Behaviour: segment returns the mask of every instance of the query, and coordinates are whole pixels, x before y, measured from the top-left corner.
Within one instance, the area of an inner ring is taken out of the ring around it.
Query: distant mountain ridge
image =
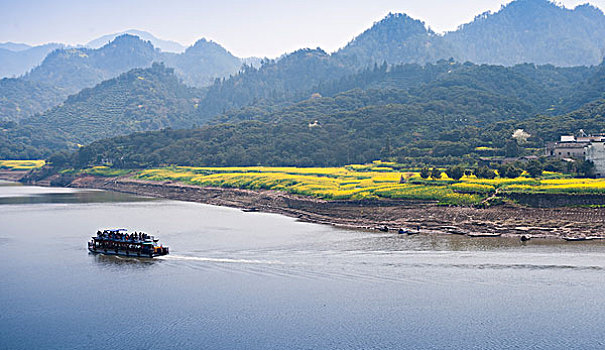
[[[425,24],[404,14],[390,14],[356,37],[344,47],[332,54],[346,64],[362,66],[385,62],[390,64],[411,63],[433,63],[440,59],[453,58],[460,62],[468,61],[479,64],[483,63],[510,66],[523,63],[550,64],[561,66],[598,65],[605,56],[605,16],[601,10],[588,4],[578,6],[573,9],[564,8],[548,0],[515,0],[494,13],[487,12],[477,16],[472,22],[462,25],[455,31],[439,35],[426,28]]]
[[[444,38],[427,29],[424,22],[414,19],[405,14],[390,14],[356,37],[344,47],[333,54],[335,58],[349,65],[364,67],[376,63],[386,62],[390,64],[409,63],[420,63],[435,62],[440,59],[457,58],[458,53]]]
[[[167,66],[173,67],[179,79],[191,86],[200,87],[211,85],[214,79],[228,76],[237,72],[242,64],[241,60],[233,55],[216,43],[202,39],[181,54],[165,53],[158,50],[149,42],[129,34],[123,34],[99,49],[81,48],[67,48],[55,50],[48,55],[41,64],[23,76],[16,79],[29,83],[20,83],[7,80],[0,84],[0,119],[17,120],[46,110],[56,105],[72,94],[76,93],[85,88],[91,88],[105,80],[111,79],[134,68],[146,68],[151,66],[153,62],[165,62]],[[26,87],[31,87],[31,92],[27,91]],[[46,89],[38,89],[42,85]]]
[[[128,34],[136,36],[143,40],[151,42],[154,47],[159,49],[164,52],[182,53],[186,48],[186,47],[175,41],[159,39],[152,34],[148,32],[134,29],[130,29],[125,31],[120,32],[106,35],[100,37],[92,40],[83,46],[90,48],[97,49],[101,47],[114,40],[115,38],[124,34]]]
[[[227,77],[235,73],[239,70],[243,63],[241,59],[236,57],[220,45],[212,41],[202,38],[193,45],[189,47],[181,54],[166,53],[162,53],[160,60],[164,62],[167,66],[175,68],[175,71],[185,84],[196,87],[202,87],[211,85],[216,78],[220,78]]]
[[[6,49],[10,51],[17,52],[21,51],[26,50],[32,47],[32,46],[22,43],[6,42],[4,43],[0,43],[0,49]]]
[[[114,77],[133,68],[149,67],[157,56],[156,50],[150,42],[144,41],[135,36],[126,34],[118,37],[113,41],[98,49],[76,48],[71,48],[55,50],[46,57],[40,66],[35,68],[23,77],[23,79],[53,85],[70,93],[75,93],[86,87],[91,87],[103,81]]]
[[[183,52],[179,54],[163,52],[156,48],[150,41],[146,41],[137,36],[129,34],[123,34],[98,49],[80,48],[69,48],[52,52],[41,64],[26,75],[23,79],[38,81],[44,81],[48,84],[57,85],[74,93],[85,87],[91,87],[104,80],[112,78],[131,69],[149,67],[152,62],[164,62],[168,66],[174,68],[181,79],[189,85],[198,87],[210,85],[214,79],[224,77],[235,73],[240,68],[242,61],[230,53],[217,43],[201,39]]]
[[[605,56],[605,16],[601,10],[588,4],[580,5],[573,9],[567,9],[547,0],[516,0],[503,7],[496,13],[487,12],[476,17],[472,22],[462,25],[456,31],[445,34],[444,39],[457,49],[461,60],[479,63],[511,65],[529,62],[537,64],[551,64],[559,66],[598,65]]]
[[[64,48],[63,44],[52,43],[31,47],[20,46],[26,44],[18,44],[6,43],[1,45],[0,46],[0,78],[5,77],[18,77],[24,74],[41,63],[48,54],[57,49]]]

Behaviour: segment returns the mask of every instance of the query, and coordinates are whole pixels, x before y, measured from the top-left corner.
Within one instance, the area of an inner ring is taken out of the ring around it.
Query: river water
[[[605,349],[605,244],[598,242],[555,242],[533,240],[525,244],[516,240],[435,235],[414,236],[347,230],[300,222],[288,217],[185,202],[151,199],[100,191],[20,186],[8,182],[0,183],[0,348],[5,349],[491,349]],[[172,250],[170,255],[152,260],[88,254],[85,244],[92,234],[101,228],[127,228],[155,234]]]

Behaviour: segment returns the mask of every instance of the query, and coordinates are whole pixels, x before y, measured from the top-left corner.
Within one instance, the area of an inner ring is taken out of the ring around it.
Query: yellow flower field
[[[44,166],[45,162],[44,160],[0,160],[0,170],[4,169],[14,171],[23,171],[30,170]]]
[[[160,181],[172,180],[202,186],[210,186],[255,189],[269,189],[333,200],[346,200],[377,199],[381,198],[435,200],[443,204],[464,205],[475,205],[480,203],[498,189],[502,193],[605,193],[605,179],[590,179],[564,178],[562,174],[551,173],[545,174],[545,179],[532,179],[525,174],[517,178],[478,179],[474,176],[465,176],[458,181],[448,178],[444,173],[440,179],[422,179],[417,169],[407,170],[398,169],[395,163],[377,162],[369,164],[327,168],[265,167],[172,167],[144,170],[134,175],[140,179]]]
[[[233,188],[278,190],[296,194],[332,200],[405,199],[430,200],[449,205],[477,205],[497,191],[502,195],[517,193],[588,194],[605,194],[605,179],[591,179],[566,177],[560,173],[545,172],[541,179],[533,179],[524,174],[517,178],[478,179],[474,176],[465,176],[457,181],[447,177],[445,173],[438,179],[422,179],[419,174],[419,169],[403,169],[395,163],[378,161],[368,164],[356,164],[339,167],[315,168],[280,167],[192,167],[178,166],[141,170],[116,169],[103,166],[97,166],[82,170],[67,169],[63,171],[110,177],[121,176],[132,176],[136,178],[154,181],[173,181],[202,186],[226,187]],[[6,161],[0,161],[0,169],[15,170],[30,170],[45,165],[43,160],[21,161]]]

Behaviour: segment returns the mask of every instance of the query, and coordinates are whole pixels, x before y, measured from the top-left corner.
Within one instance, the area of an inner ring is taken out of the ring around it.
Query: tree
[[[487,166],[483,166],[474,170],[474,173],[477,178],[492,179],[494,179],[496,176],[495,172],[491,169],[490,170]]]
[[[524,129],[517,129],[513,132],[512,137],[512,138],[516,140],[519,143],[523,143],[527,142],[527,140],[531,135],[523,130]]]
[[[62,152],[57,152],[53,154],[49,157],[48,161],[52,166],[61,167],[64,165],[68,164],[71,160],[71,154],[65,151],[60,151]]]
[[[525,169],[532,178],[536,178],[541,176],[543,171],[543,167],[542,167],[541,163],[535,160],[531,160],[533,161],[528,162],[527,167],[526,165]]]
[[[515,178],[520,176],[522,172],[522,170],[516,167],[512,164],[504,164],[498,167],[498,173],[501,178]]]
[[[456,166],[448,168],[445,173],[451,178],[457,181],[461,179],[464,175],[465,171],[463,167],[459,165],[456,165]]]
[[[522,169],[520,169],[512,165],[507,168],[505,173],[504,176],[508,178],[515,178],[519,177],[522,173],[523,172]]]
[[[421,178],[426,179],[430,176],[431,173],[428,167],[423,167],[420,172],[420,174]]]
[[[431,171],[431,175],[430,176],[434,179],[440,179],[442,174],[441,175],[441,171],[438,168],[434,167]]]
[[[580,159],[575,161],[575,166],[577,175],[581,177],[593,177],[594,175],[594,165],[593,161]]]
[[[517,142],[516,139],[512,139],[514,140],[508,140],[505,145],[504,150],[506,158],[507,157],[516,157],[520,154],[520,150]]]

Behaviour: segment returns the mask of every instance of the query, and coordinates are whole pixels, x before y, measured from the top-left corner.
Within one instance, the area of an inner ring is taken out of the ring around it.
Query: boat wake
[[[272,260],[243,259],[223,258],[200,257],[179,255],[165,255],[167,256],[158,257],[157,260],[171,260],[194,261],[202,262],[221,263],[248,264],[274,265],[286,265],[286,263],[280,261]]]

